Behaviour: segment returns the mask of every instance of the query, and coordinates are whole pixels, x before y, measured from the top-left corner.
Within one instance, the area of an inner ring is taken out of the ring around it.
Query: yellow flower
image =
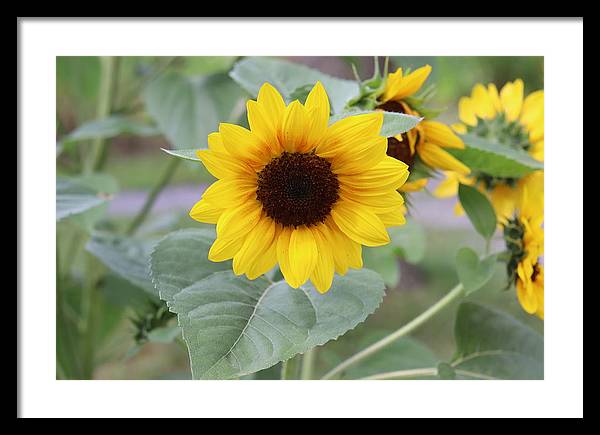
[[[540,180],[535,180],[521,189],[516,216],[505,224],[504,234],[507,246],[511,256],[508,265],[509,276],[514,278],[519,302],[526,312],[534,314],[543,319],[544,315],[544,271],[540,259],[544,252],[543,211],[543,193],[540,193]]]
[[[524,83],[520,78],[512,82],[507,82],[499,93],[494,84],[485,85],[475,84],[470,97],[462,97],[459,101],[459,116],[462,123],[453,125],[454,130],[460,133],[472,133],[493,139],[508,146],[525,149],[535,160],[544,161],[544,91],[536,91],[523,98]],[[472,184],[477,184],[482,192],[487,193],[495,209],[500,222],[504,222],[513,215],[523,186],[529,182],[529,175],[519,179],[494,177],[481,173],[474,173],[472,177]],[[447,174],[452,181],[457,177]]]
[[[471,170],[445,150],[447,148],[464,149],[464,142],[454,133],[450,127],[440,122],[425,119],[418,126],[407,132],[388,139],[388,155],[406,163],[411,169],[417,156],[424,163],[432,169],[451,170],[467,176]],[[411,97],[420,90],[431,71],[431,67],[427,65],[404,76],[402,68],[388,75],[385,89],[380,101],[379,109],[389,112],[405,113],[416,116],[421,116],[417,109],[413,106]],[[416,180],[411,180],[405,184],[401,190],[407,192],[421,190],[427,183],[427,177]]]
[[[444,171],[445,179],[441,181],[433,193],[437,198],[446,198],[455,197],[458,193],[459,184],[464,184],[474,186],[481,192],[488,196],[493,206],[500,224],[504,224],[514,213],[524,188],[534,189],[540,194],[536,198],[543,198],[544,182],[543,179],[544,175],[544,171],[535,171],[519,179],[513,187],[506,184],[498,184],[490,189],[484,182],[478,181],[476,177],[467,177],[452,171]],[[465,213],[459,202],[457,202],[454,209],[457,216],[461,216]],[[543,199],[535,202],[538,209],[543,209]]]
[[[256,101],[248,101],[247,108],[250,130],[231,124],[220,124],[218,132],[208,135],[208,149],[196,152],[207,168],[218,180],[208,188],[190,212],[191,217],[201,222],[216,224],[217,237],[209,252],[209,259],[216,262],[233,259],[233,272],[253,280],[278,264],[285,279],[291,287],[297,288],[310,279],[320,293],[330,289],[335,271],[342,275],[350,268],[362,268],[361,246],[381,246],[391,241],[385,228],[404,224],[403,198],[397,191],[409,176],[407,165],[386,155],[387,139],[379,135],[383,120],[383,113],[371,113],[348,117],[328,126],[330,107],[328,97],[321,83],[317,83],[308,96],[304,105],[296,101],[286,106],[282,97],[272,85],[264,83]]]

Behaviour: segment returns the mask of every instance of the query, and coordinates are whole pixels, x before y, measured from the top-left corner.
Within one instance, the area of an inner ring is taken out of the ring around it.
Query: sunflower
[[[255,279],[278,265],[289,286],[297,288],[310,279],[319,292],[324,293],[330,288],[335,272],[343,276],[349,268],[362,268],[362,246],[381,246],[391,241],[385,228],[404,224],[403,198],[397,191],[410,175],[407,165],[386,155],[387,139],[379,135],[383,120],[383,113],[370,113],[346,117],[329,126],[330,104],[323,86],[318,81],[303,104],[296,100],[286,106],[282,97],[272,85],[265,83],[260,89],[257,100],[247,102],[249,129],[226,123],[220,124],[219,131],[208,135],[208,150],[201,150],[196,153],[206,167],[218,180],[208,187],[189,215],[197,221],[216,225],[217,237],[208,254],[209,260],[217,262],[233,259],[233,272],[238,275],[244,274],[250,279]]]
[[[510,257],[507,266],[510,281],[515,283],[518,298],[521,305],[526,312],[534,314],[543,319],[544,315],[544,271],[543,266],[540,262],[540,258],[543,254],[544,246],[543,217],[543,179],[536,177],[527,186],[522,188],[515,215],[504,224],[504,236]]]
[[[405,133],[388,138],[388,155],[406,163],[411,170],[418,159],[431,169],[451,170],[463,175],[470,174],[470,169],[445,150],[446,148],[463,149],[465,143],[454,133],[450,127],[440,122],[424,119],[419,125]],[[403,113],[419,117],[423,116],[418,106],[421,99],[413,97],[422,87],[431,72],[431,66],[427,65],[403,76],[403,68],[398,68],[396,72],[388,74],[385,89],[379,100],[379,109],[389,112]],[[424,188],[428,180],[426,176],[405,183],[401,190],[407,192],[420,190]]]
[[[506,83],[499,93],[494,84],[483,85],[475,84],[470,97],[462,97],[459,101],[459,117],[462,122],[453,126],[458,133],[471,133],[495,141],[508,147],[526,150],[534,159],[544,162],[544,92],[541,90],[533,92],[524,99],[524,84],[520,78],[512,82]],[[472,174],[471,183],[478,186],[482,192],[487,193],[495,209],[500,222],[504,222],[512,216],[524,186],[530,182],[530,177],[512,178],[495,177],[486,173],[477,171]],[[434,192],[437,197],[455,196],[458,189],[458,176],[450,171],[446,173],[444,187]],[[459,207],[457,211],[463,210]]]

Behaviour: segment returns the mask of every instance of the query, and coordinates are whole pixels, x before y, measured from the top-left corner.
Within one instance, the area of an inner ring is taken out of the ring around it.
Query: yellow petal
[[[320,225],[317,227],[313,227],[312,230],[317,247],[318,255],[315,267],[309,278],[317,290],[321,293],[327,292],[330,288],[333,280],[335,267],[332,249],[332,243],[326,236],[328,233],[325,225]],[[321,228],[325,228],[325,232],[322,232]]]
[[[223,144],[223,141],[221,135],[217,132],[213,132],[208,135],[208,146],[209,150],[214,151],[221,153],[227,153],[227,152]]]
[[[358,243],[368,246],[379,246],[387,244],[390,240],[384,225],[374,212],[371,211],[368,207],[344,201],[338,201],[331,212],[333,219],[339,228],[351,239]]]
[[[208,254],[208,260],[215,262],[219,262],[228,260],[234,257],[238,252],[241,248],[244,242],[245,238],[244,236],[236,238],[230,239],[225,239],[217,238],[211,247]]]
[[[285,110],[281,128],[279,132],[279,142],[284,149],[289,152],[303,152],[307,147],[307,141],[309,124],[309,120],[307,112],[305,108],[300,102],[296,100],[289,105]]]
[[[413,181],[409,181],[402,185],[400,189],[398,189],[402,192],[416,192],[421,190],[426,186],[428,182],[428,178],[423,178]]]
[[[277,263],[277,244],[281,228],[278,224],[273,238],[265,251],[257,258],[255,260],[246,273],[247,277],[252,280],[270,271]]]
[[[252,165],[263,164],[269,161],[268,149],[258,136],[254,134],[249,130],[235,124],[221,123],[219,128],[225,149],[234,157],[245,160]]]
[[[390,99],[399,100],[409,97],[416,93],[421,87],[431,73],[431,65],[426,65],[417,69],[404,77],[396,87],[394,94],[392,95]]]
[[[338,180],[341,185],[345,185],[357,189],[378,189],[387,190],[391,189],[396,190],[404,184],[409,175],[408,165],[398,160],[388,156],[385,156],[382,161],[373,167],[351,175],[346,175],[342,174],[338,175]]]
[[[282,149],[279,143],[277,134],[278,128],[276,124],[278,121],[270,117],[264,108],[255,101],[249,100],[247,103],[247,109],[249,125],[251,130],[269,149],[272,155],[276,155],[280,153]]]
[[[378,216],[386,228],[388,227],[404,225],[406,223],[405,212],[405,207],[400,207],[392,211],[385,213],[378,213]]]
[[[277,257],[280,269],[287,283],[293,288],[297,288],[302,284],[294,275],[290,262],[290,240],[293,228],[283,227],[279,232],[279,236],[277,242]]]
[[[340,275],[345,275],[349,267],[359,269],[363,267],[362,256],[362,248],[360,244],[350,239],[340,230],[331,217],[329,217],[325,223],[325,227],[327,230],[327,238],[333,243],[333,254],[335,269]]]
[[[256,194],[257,184],[256,177],[255,175],[254,180],[250,177],[246,178],[224,178],[217,181],[208,187],[202,196],[202,198],[213,204],[221,204],[225,205],[229,208],[236,205],[239,205],[247,200],[247,199]]]
[[[386,102],[392,99],[394,96],[400,89],[403,77],[403,73],[402,68],[398,68],[394,73],[389,73],[388,76],[384,93],[382,97],[383,102]]]
[[[544,91],[539,90],[532,93],[527,96],[524,101],[521,115],[520,122],[528,128],[531,128],[532,124],[543,123],[544,113]]]
[[[232,157],[229,153],[210,150],[199,150],[195,153],[210,173],[217,178],[238,177],[246,175],[250,175],[256,173],[243,160]]]
[[[464,149],[465,146],[462,140],[454,133],[450,127],[442,123],[434,121],[422,121],[420,125],[424,132],[426,141],[433,143],[442,147],[461,149]]]
[[[387,146],[387,138],[380,136],[376,136],[365,140],[358,145],[352,148],[347,150],[347,153],[341,154],[332,159],[332,170],[335,174],[344,175],[354,174],[362,172],[375,166],[386,158]]]
[[[276,223],[264,214],[251,231],[249,231],[242,246],[233,259],[233,270],[236,275],[240,275],[249,271],[256,262],[270,246],[274,238]]]
[[[356,146],[360,146],[360,143],[379,135],[383,122],[383,112],[371,113],[351,116],[341,119],[330,126],[324,139],[318,147],[316,151],[317,155],[326,158],[333,157],[350,151]]]
[[[262,86],[258,93],[257,102],[264,110],[269,118],[273,119],[275,125],[278,125],[283,115],[285,108],[285,103],[280,93],[269,83],[265,82]]]
[[[512,218],[519,198],[519,193],[517,189],[514,189],[507,185],[501,184],[494,187],[490,194],[490,199],[495,210],[499,222],[504,223],[508,219]]]
[[[433,192],[434,196],[441,198],[445,198],[449,197],[456,196],[458,192],[459,183],[470,185],[475,184],[475,179],[464,176],[456,172],[452,171],[443,171],[446,177],[443,181],[439,183],[438,187]]]
[[[301,226],[292,230],[289,249],[290,267],[294,276],[298,281],[299,285],[304,284],[308,279],[312,273],[316,265],[318,254],[317,245],[312,231],[307,226]]]
[[[530,149],[529,150],[529,154],[535,159],[542,162],[544,161],[544,140],[538,140],[537,142],[533,143]]]
[[[433,193],[436,197],[440,198],[444,198],[456,196],[458,192],[459,182],[458,177],[456,172],[450,171],[444,171],[446,178],[438,184],[436,188]]]
[[[219,208],[209,203],[203,199],[196,203],[193,207],[189,213],[190,217],[197,221],[212,224],[216,224],[224,209]]]
[[[531,271],[524,272],[523,267],[523,263],[518,264],[518,273],[519,277],[517,280],[517,295],[520,303],[523,309],[530,314],[535,314],[538,308],[538,300],[534,292],[529,278],[531,275]]]
[[[488,94],[489,96],[496,113],[500,113],[504,110],[503,109],[500,99],[497,87],[493,84],[488,84],[487,91],[488,89]]]
[[[217,236],[224,239],[237,238],[248,233],[257,223],[261,216],[262,208],[259,202],[253,199],[242,205],[228,209],[220,217],[216,225]]]
[[[523,105],[523,91],[524,85],[522,79],[518,79],[513,82],[506,83],[500,92],[500,99],[508,121],[514,121],[518,119]]]
[[[464,124],[460,123],[454,123],[456,124],[452,124],[451,126],[454,131],[459,134],[466,134],[467,132],[467,128]]]
[[[404,199],[400,193],[393,190],[381,193],[376,191],[363,191],[348,189],[346,187],[342,186],[340,190],[340,198],[345,201],[367,207],[377,214],[390,212],[401,208],[404,203]]]
[[[474,105],[471,99],[467,97],[461,97],[459,100],[459,117],[462,122],[470,126],[476,126],[478,121],[477,120],[475,109]]]
[[[486,88],[481,84],[476,84],[472,90],[471,99],[476,114],[479,118],[486,119],[492,119],[496,115],[496,111],[493,103],[490,97]]]
[[[423,162],[434,169],[438,169],[455,171],[461,174],[466,175],[470,173],[470,169],[465,165],[440,147],[431,143],[426,142],[417,148],[417,151]]]
[[[326,133],[328,125],[330,113],[330,103],[326,92],[320,81],[318,81],[309,94],[305,102],[305,107],[307,111],[310,125],[308,134],[307,143],[313,147],[316,146],[321,139]]]

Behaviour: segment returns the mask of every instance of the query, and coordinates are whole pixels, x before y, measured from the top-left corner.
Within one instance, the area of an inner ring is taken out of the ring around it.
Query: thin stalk
[[[304,354],[302,361],[301,372],[301,380],[311,380],[313,377],[314,366],[316,358],[317,349],[313,348]]]
[[[419,369],[414,369],[398,371],[382,373],[363,378],[360,380],[376,380],[399,379],[409,379],[418,377],[437,376],[438,372],[437,368],[421,368]]]
[[[296,357],[282,363],[281,374],[281,380],[293,380],[297,379],[299,366],[298,362],[300,358]]]
[[[110,114],[111,108],[111,97],[112,83],[114,76],[115,59],[112,57],[100,57],[101,67],[101,72],[99,94],[96,109],[96,119],[101,119],[105,118]],[[104,140],[99,138],[94,140],[91,145],[90,151],[85,160],[84,165],[84,173],[90,174],[96,169],[98,164],[102,157],[104,145]]]
[[[181,160],[177,158],[172,158],[158,182],[153,188],[147,197],[145,202],[142,208],[132,221],[126,232],[127,235],[133,235],[135,232],[144,221],[151,210],[159,194],[169,182],[176,171]]]
[[[464,289],[462,284],[458,284],[445,296],[439,301],[413,320],[388,336],[351,357],[337,366],[325,375],[322,379],[325,380],[332,379],[346,370],[355,365],[412,332],[424,323],[455,301],[464,296]]]

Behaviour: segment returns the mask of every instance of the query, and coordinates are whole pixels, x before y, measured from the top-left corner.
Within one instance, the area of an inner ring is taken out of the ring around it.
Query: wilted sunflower
[[[411,170],[417,157],[431,169],[451,170],[466,176],[470,172],[469,168],[446,151],[445,148],[464,149],[464,142],[454,133],[450,127],[440,122],[425,119],[414,128],[397,136],[388,138],[388,155],[406,163]],[[427,65],[403,76],[403,69],[398,67],[397,71],[388,75],[385,90],[380,99],[379,109],[389,112],[403,113],[420,117],[425,115],[416,107],[420,99],[413,97],[421,88],[431,72],[431,66]],[[416,180],[410,180],[402,187],[401,191],[419,191],[426,185],[428,180],[425,176]]]
[[[543,178],[535,177],[532,182],[521,190],[516,212],[514,217],[508,220],[504,226],[504,237],[510,256],[507,266],[510,281],[515,283],[518,298],[521,305],[526,312],[534,314],[543,319],[544,315],[544,271],[540,259],[544,252],[543,211]]]
[[[335,270],[342,275],[352,268],[362,268],[362,246],[381,246],[391,241],[385,227],[405,224],[402,212],[403,198],[397,191],[409,176],[407,165],[386,155],[387,139],[379,135],[383,120],[383,113],[371,113],[347,117],[328,127],[330,108],[328,97],[321,83],[317,83],[309,94],[304,105],[297,100],[286,106],[282,97],[274,87],[265,82],[256,101],[248,101],[247,108],[250,130],[236,125],[221,123],[218,132],[208,135],[208,149],[196,152],[207,168],[218,180],[208,188],[190,212],[191,217],[201,222],[216,224],[217,237],[209,252],[209,260],[217,262],[233,258],[233,272],[254,279],[270,270],[278,263],[284,277],[290,286],[297,288],[309,279],[321,293],[330,289]]]
[[[531,93],[524,99],[524,84],[520,78],[512,82],[507,82],[499,93],[494,83],[486,86],[478,83],[473,89],[470,97],[462,97],[459,101],[459,115],[462,122],[453,126],[458,133],[471,133],[500,143],[508,147],[526,150],[535,160],[544,161],[544,94],[542,90]],[[481,191],[487,193],[501,223],[513,215],[522,187],[530,182],[531,177],[511,178],[495,177],[479,171],[472,174],[470,184],[477,185]],[[458,189],[458,177],[450,171],[446,173],[446,181],[441,188],[433,193],[439,197],[455,196]]]

